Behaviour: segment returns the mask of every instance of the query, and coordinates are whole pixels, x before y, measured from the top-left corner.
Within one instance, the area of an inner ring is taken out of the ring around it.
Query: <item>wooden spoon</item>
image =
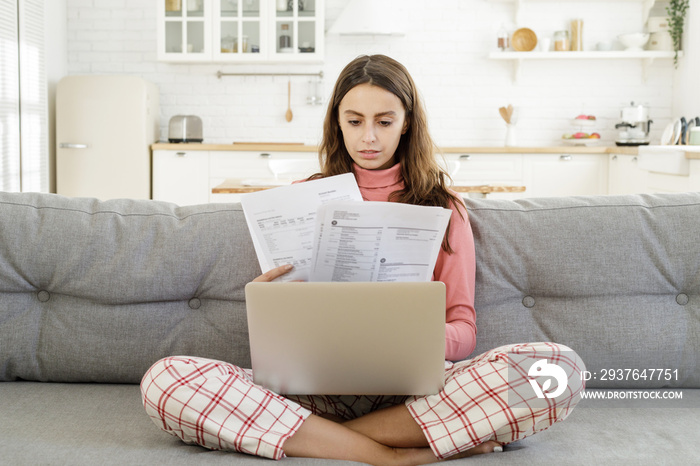
[[[285,117],[287,122],[291,122],[293,117],[293,114],[291,108],[291,80],[289,80],[288,83],[288,108],[286,112]]]
[[[508,110],[504,107],[500,107],[499,110],[499,112],[502,117],[507,124],[511,123],[510,122],[510,115],[508,114]]]

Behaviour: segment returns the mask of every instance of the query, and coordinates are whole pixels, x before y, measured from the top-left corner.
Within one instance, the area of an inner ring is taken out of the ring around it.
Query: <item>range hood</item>
[[[344,9],[328,31],[329,34],[350,35],[404,35],[403,31],[398,27],[397,11],[392,9],[391,0],[350,0]]]

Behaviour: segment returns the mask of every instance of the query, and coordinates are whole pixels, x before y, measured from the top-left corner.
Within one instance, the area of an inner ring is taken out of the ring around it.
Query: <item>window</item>
[[[49,181],[47,96],[45,69],[43,0],[0,0],[0,191],[48,191]]]

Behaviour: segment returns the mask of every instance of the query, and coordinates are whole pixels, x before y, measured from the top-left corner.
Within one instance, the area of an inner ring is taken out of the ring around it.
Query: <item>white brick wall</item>
[[[275,72],[324,72],[323,94],[329,94],[336,76],[347,62],[359,54],[385,53],[406,64],[420,88],[429,113],[432,133],[438,143],[445,146],[502,146],[506,128],[496,109],[509,103],[519,108],[518,141],[523,145],[557,145],[563,133],[574,131],[568,120],[581,112],[598,116],[597,130],[605,143],[612,144],[617,133],[613,125],[618,122],[620,108],[632,101],[649,104],[655,140],[672,117],[674,71],[671,60],[656,60],[649,68],[646,83],[642,79],[642,60],[540,60],[523,62],[520,79],[513,82],[513,66],[510,61],[488,60],[487,55],[495,48],[496,34],[502,23],[514,30],[514,5],[484,0],[392,0],[407,34],[402,37],[368,37],[326,36],[326,58],[323,65],[263,65],[179,64],[163,63],[156,61],[156,2],[161,0],[67,0],[69,74],[136,74],[158,84],[161,94],[161,137],[167,140],[167,123],[174,114],[195,114],[203,117],[205,142],[266,141],[317,143],[326,106],[306,106],[308,77],[292,77],[293,122],[285,122],[287,77],[227,77],[217,80],[216,71]],[[555,30],[566,29],[571,18],[584,18],[584,47],[591,51],[599,40],[612,39],[619,33],[642,30],[642,2],[524,2],[519,25],[530,27],[541,36],[550,36]],[[326,0],[326,27],[330,26],[345,5],[345,0]]]

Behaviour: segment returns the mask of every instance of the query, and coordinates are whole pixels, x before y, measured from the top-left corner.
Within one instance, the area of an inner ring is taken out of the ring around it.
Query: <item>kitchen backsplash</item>
[[[202,117],[205,143],[221,143],[263,141],[317,144],[326,107],[306,105],[309,77],[291,77],[291,105],[294,116],[291,122],[284,120],[287,103],[287,77],[217,77],[215,72],[324,72],[320,94],[327,97],[341,68],[359,54],[385,53],[405,63],[421,90],[429,115],[429,123],[436,142],[444,146],[498,146],[504,144],[505,126],[497,108],[510,104],[519,109],[517,136],[519,145],[548,146],[560,144],[562,134],[573,131],[569,120],[582,113],[598,117],[594,131],[600,133],[602,144],[614,144],[621,108],[633,101],[649,105],[652,143],[658,143],[663,128],[672,120],[673,68],[671,59],[659,59],[650,65],[644,81],[642,59],[525,60],[516,81],[512,61],[488,59],[489,52],[496,51],[498,30],[503,26],[513,32],[515,4],[482,0],[442,0],[433,3],[420,0],[391,0],[406,35],[358,37],[327,35],[324,64],[282,65],[176,64],[156,61],[156,2],[161,0],[67,0],[69,74],[127,74],[141,76],[159,85],[161,96],[161,139],[167,139],[168,120],[175,114],[193,114]],[[597,42],[614,39],[619,33],[643,30],[642,2],[578,2],[523,2],[518,27],[530,27],[541,37],[549,37],[557,30],[566,28],[571,18],[584,19],[584,50],[593,50]],[[326,0],[326,28],[330,27],[347,0]]]

